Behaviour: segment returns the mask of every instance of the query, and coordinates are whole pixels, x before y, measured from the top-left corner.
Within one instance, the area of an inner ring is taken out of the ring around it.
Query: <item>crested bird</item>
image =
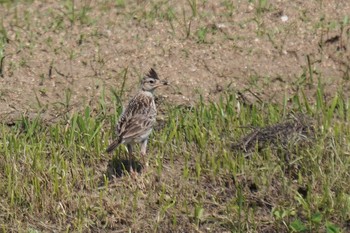
[[[146,167],[149,165],[146,161],[146,152],[148,140],[156,121],[157,110],[154,98],[154,91],[161,86],[168,85],[167,81],[160,80],[155,70],[152,67],[149,72],[143,78],[141,82],[141,87],[137,94],[131,99],[121,115],[115,129],[116,133],[116,137],[106,150],[106,152],[111,153],[121,144],[126,144],[129,156],[129,160],[130,172],[133,172],[132,164],[133,152],[133,145],[139,143],[141,144],[141,155]]]

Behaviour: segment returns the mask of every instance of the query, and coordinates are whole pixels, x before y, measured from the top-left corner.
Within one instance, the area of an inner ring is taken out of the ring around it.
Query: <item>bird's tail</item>
[[[110,153],[120,145],[121,141],[120,139],[117,139],[115,140],[110,144],[106,150],[107,153]]]

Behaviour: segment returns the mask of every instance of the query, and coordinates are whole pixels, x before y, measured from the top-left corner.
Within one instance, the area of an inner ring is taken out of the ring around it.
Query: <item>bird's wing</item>
[[[138,138],[142,137],[148,133],[149,133],[156,121],[156,116],[154,115],[150,115],[136,114],[138,115],[134,115],[130,118],[123,118],[122,117],[123,121],[120,121],[117,127],[118,132],[117,137],[108,147],[106,150],[106,152],[110,153],[121,144],[125,140],[127,140],[131,138]]]
[[[131,127],[129,126],[132,122],[136,122],[136,125],[138,124],[137,122],[142,120],[148,121],[145,118],[151,117],[150,116],[155,118],[156,112],[152,109],[153,99],[153,98],[149,96],[145,96],[139,93],[138,95],[134,96],[134,97],[129,103],[121,115],[117,125],[116,126],[116,133],[117,135],[121,135],[125,130],[125,129]]]
[[[119,132],[119,136],[123,139],[121,140],[126,140],[129,138],[134,138],[141,137],[152,129],[156,121],[156,119],[155,115],[144,115],[139,114],[132,116],[132,118],[127,119],[121,127]]]

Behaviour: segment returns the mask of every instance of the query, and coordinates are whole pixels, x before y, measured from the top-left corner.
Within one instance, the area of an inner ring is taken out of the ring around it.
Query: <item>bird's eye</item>
[[[148,81],[152,84],[156,81],[153,80]]]

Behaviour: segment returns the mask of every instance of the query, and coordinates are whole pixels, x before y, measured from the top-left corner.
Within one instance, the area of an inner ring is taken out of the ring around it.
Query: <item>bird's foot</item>
[[[147,172],[148,168],[149,168],[149,164],[147,159],[146,158],[146,154],[145,153],[141,153],[142,158],[142,162],[143,166],[142,164],[143,172]]]
[[[144,162],[142,167],[143,169],[143,173],[147,173],[149,169],[149,165],[148,162]]]
[[[129,170],[129,174],[132,178],[136,178],[138,175],[138,174],[137,170],[134,170],[134,169],[131,164]]]

